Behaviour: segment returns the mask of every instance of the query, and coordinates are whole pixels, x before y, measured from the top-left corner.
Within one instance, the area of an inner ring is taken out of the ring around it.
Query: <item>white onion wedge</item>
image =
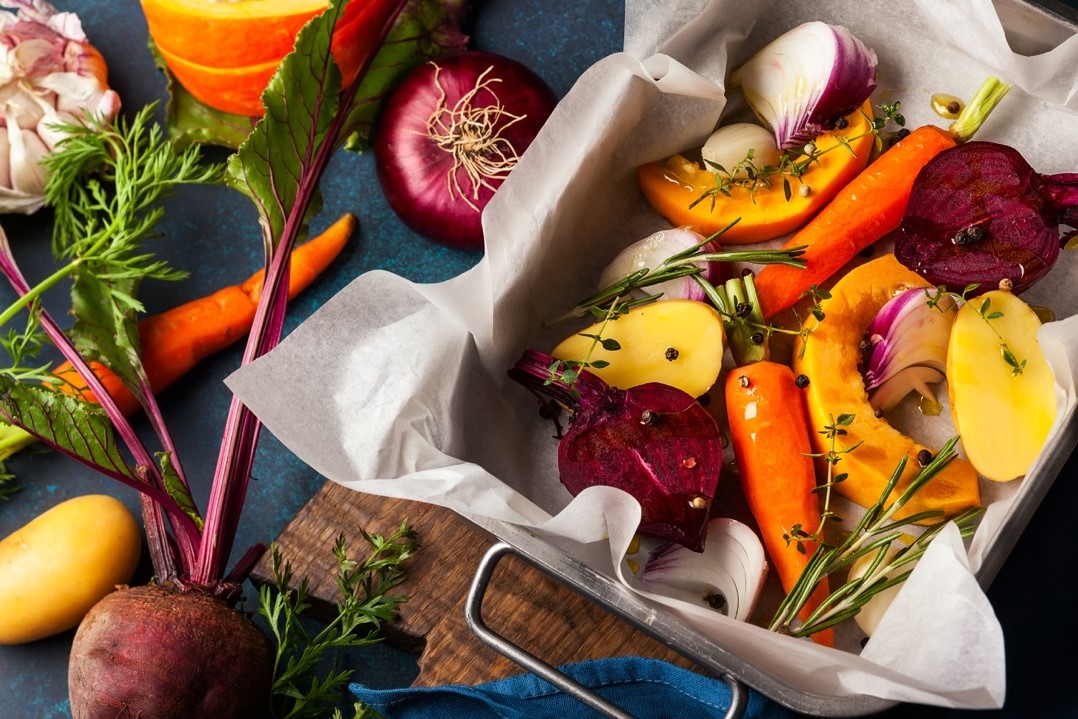
[[[665,261],[674,255],[704,243],[707,238],[687,228],[676,228],[656,232],[630,245],[619,253],[607,266],[602,273],[599,282],[599,287],[606,287],[644,268],[654,271]],[[654,295],[661,294],[663,299],[689,299],[699,301],[706,300],[705,293],[691,276],[685,276],[642,288],[643,293]],[[701,261],[695,264],[703,269],[702,278],[713,282],[719,274],[713,263]],[[707,252],[715,249],[708,247]]]
[[[734,619],[745,620],[751,616],[767,573],[767,564],[762,544],[753,530],[743,523],[727,518],[715,518],[709,521],[704,552],[696,552],[674,543],[663,544],[651,553],[638,576],[638,582],[653,593],[716,610]]]
[[[846,28],[816,21],[802,24],[777,38],[760,50],[731,76],[732,85],[739,86],[747,102],[761,121],[773,129],[778,148],[788,149],[807,142],[861,105],[876,87],[877,56]]]

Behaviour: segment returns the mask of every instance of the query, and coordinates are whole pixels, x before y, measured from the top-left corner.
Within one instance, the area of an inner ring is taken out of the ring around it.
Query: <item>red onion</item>
[[[846,28],[815,21],[803,24],[785,33],[760,50],[731,76],[732,83],[740,87],[745,99],[761,121],[773,129],[778,147],[786,149],[808,142],[821,132],[833,128],[836,122],[858,108],[871,94],[876,86],[877,56]]]
[[[533,72],[513,59],[471,50],[430,61],[409,74],[388,100],[374,144],[377,174],[389,204],[405,224],[420,235],[447,246],[467,250],[483,249],[481,212],[519,160],[558,102],[552,90]]]
[[[542,353],[528,349],[509,372],[509,376],[538,395],[542,395],[573,412],[569,427],[558,444],[558,465],[561,483],[575,496],[588,487],[596,485],[612,486],[627,492],[640,502],[642,511],[639,534],[679,543],[695,551],[703,550],[710,510],[722,465],[722,440],[714,418],[696,399],[680,389],[660,383],[648,383],[624,390],[613,388],[593,373],[581,370],[570,384],[565,365]]]
[[[923,396],[932,396],[927,385],[943,381],[945,377],[947,352],[951,329],[956,313],[956,304],[950,296],[942,295],[933,303],[924,288],[911,288],[900,293],[886,303],[876,315],[868,330],[868,339],[872,346],[865,377],[866,388],[872,393],[870,400],[874,408],[883,411],[890,409],[911,391],[918,391]]]
[[[902,264],[925,277],[930,283],[961,294],[972,283],[979,287],[966,296],[998,288],[1002,280],[1010,280],[1012,292],[1020,293],[1046,274],[1056,262],[1061,246],[1076,233],[1072,231],[1061,237],[1060,224],[1078,227],[1078,174],[1041,175],[1034,171],[1015,148],[987,141],[971,141],[943,151],[926,164],[915,180],[903,219],[895,237],[895,255]]]

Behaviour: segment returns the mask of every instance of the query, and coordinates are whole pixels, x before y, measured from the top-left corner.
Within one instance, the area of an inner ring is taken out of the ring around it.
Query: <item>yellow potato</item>
[[[38,640],[77,626],[89,609],[117,586],[129,582],[135,572],[141,552],[141,531],[133,516],[120,501],[106,495],[86,495],[67,500],[40,515],[0,542],[0,644],[19,644]]]
[[[1010,292],[994,290],[972,299],[959,310],[950,336],[946,370],[952,417],[966,455],[979,473],[991,480],[1006,481],[1025,475],[1043,447],[1057,412],[1054,374],[1037,340],[1037,332],[1042,324],[1035,312],[1022,300]],[[1022,365],[1020,373],[1005,360],[1001,350],[1004,342],[1009,349],[1014,363]]]
[[[658,382],[679,388],[694,397],[703,396],[716,380],[721,369],[724,347],[724,331],[721,317],[715,309],[704,302],[677,299],[653,302],[636,308],[604,325],[600,322],[565,339],[551,353],[557,359],[582,361],[590,355],[590,361],[602,360],[610,363],[604,368],[587,368],[612,386],[623,389],[651,382]],[[621,349],[609,351],[598,345],[588,335],[598,334],[605,340],[617,340]]]

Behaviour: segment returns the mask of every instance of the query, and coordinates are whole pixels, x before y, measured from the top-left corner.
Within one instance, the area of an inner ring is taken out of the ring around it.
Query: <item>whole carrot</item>
[[[223,349],[247,334],[252,324],[264,281],[264,271],[260,270],[241,284],[230,286],[156,315],[149,316],[138,322],[143,361],[151,388],[156,392],[162,391],[206,357]],[[288,295],[290,299],[308,286],[341,252],[357,223],[352,214],[345,214],[318,236],[294,248],[290,260]],[[135,412],[140,405],[114,373],[101,364],[92,363],[93,370],[125,413]],[[91,401],[95,399],[78,372],[67,362],[53,373],[63,381],[58,387],[67,394],[77,394]]]
[[[811,445],[803,394],[791,369],[777,362],[760,361],[732,369],[726,378],[725,397],[732,446],[744,494],[759,528],[765,548],[784,590],[789,593],[805,569],[817,546],[817,542],[793,537],[797,528],[808,534],[816,529],[821,517]],[[826,599],[829,591],[826,577],[816,588],[800,615],[803,620]],[[833,645],[833,631],[825,630],[812,636],[819,644]]]
[[[764,317],[769,318],[795,304],[806,290],[823,283],[864,249],[898,228],[917,174],[928,161],[944,150],[970,139],[992,110],[1009,90],[1010,86],[990,77],[948,130],[929,125],[917,128],[880,156],[839,192],[824,209],[791,237],[784,247],[804,246],[804,269],[773,265],[763,267],[755,277]]]

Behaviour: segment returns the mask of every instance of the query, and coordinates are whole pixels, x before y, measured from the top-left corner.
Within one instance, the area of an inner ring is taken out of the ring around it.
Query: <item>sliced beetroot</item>
[[[900,262],[935,285],[943,285],[953,292],[962,292],[970,283],[979,285],[975,293],[996,289],[1004,279],[1013,283],[1013,292],[1020,293],[1046,274],[1056,262],[1061,247],[1074,232],[1061,236],[1060,225],[1078,226],[1078,174],[1041,175],[1035,172],[1016,149],[987,141],[972,141],[941,152],[922,169],[915,181],[902,222],[895,236],[895,255]]]
[[[641,502],[642,515],[639,533],[679,543],[698,552],[703,550],[707,523],[723,460],[720,432],[714,419],[693,396],[668,385],[653,382],[624,390],[611,387],[592,373],[583,371],[572,381],[562,367],[551,370],[555,360],[548,355],[528,349],[509,372],[510,378],[571,411],[571,418],[558,446],[558,465],[561,482],[574,496],[590,486],[605,485],[622,489]]]

